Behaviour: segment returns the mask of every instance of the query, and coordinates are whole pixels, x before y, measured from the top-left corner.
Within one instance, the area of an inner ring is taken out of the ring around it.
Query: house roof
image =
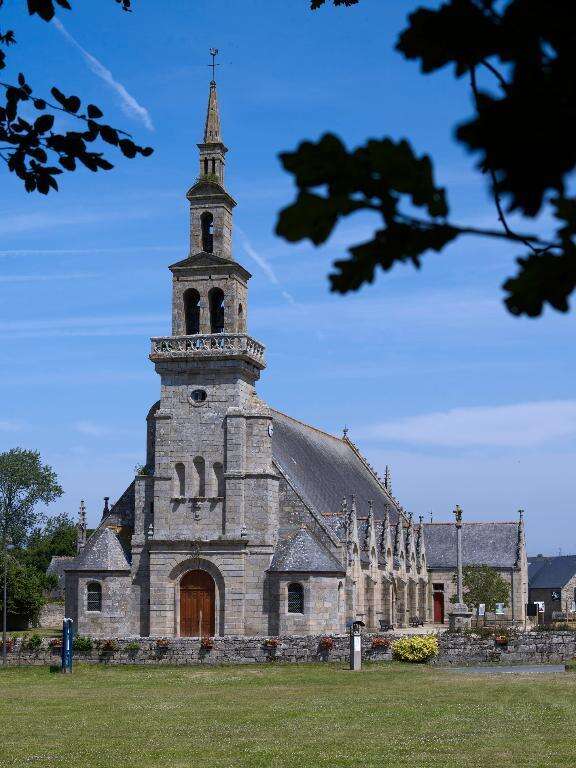
[[[515,568],[518,556],[519,522],[464,522],[462,526],[462,553],[463,565],[487,565],[498,568]],[[424,539],[428,569],[456,568],[456,528],[454,523],[432,523],[424,524]]]
[[[569,555],[565,556],[559,556],[531,558],[528,571],[529,583],[529,588],[561,588],[567,584],[576,574],[576,555]]]
[[[75,556],[53,556],[47,568],[46,573],[49,575],[54,575],[57,577],[59,586],[64,587],[64,571],[71,562],[75,560]]]
[[[294,419],[277,411],[272,410],[273,426],[272,448],[274,461],[306,504],[319,515],[337,512],[341,507],[342,499],[355,495],[359,515],[367,514],[369,501],[373,501],[374,517],[381,520],[387,507],[393,523],[398,519],[398,509],[395,502],[354,448],[347,440],[335,437]]]
[[[301,528],[291,536],[279,542],[272,560],[269,570],[279,572],[345,572],[345,569],[332,553],[322,544],[305,528]]]
[[[121,544],[116,535],[110,528],[101,527],[90,537],[83,550],[74,560],[66,570],[97,571],[129,571],[130,567]]]

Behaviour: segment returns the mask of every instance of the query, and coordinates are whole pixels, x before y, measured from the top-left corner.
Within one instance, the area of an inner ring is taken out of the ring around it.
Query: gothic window
[[[201,216],[202,246],[202,251],[209,253],[213,253],[213,236],[214,232],[213,217],[212,213],[208,212],[204,212]]]
[[[342,612],[343,608],[343,585],[341,581],[338,585],[337,600],[337,609],[339,613]]]
[[[197,456],[194,460],[194,465],[196,477],[195,478],[196,482],[195,484],[196,492],[195,496],[204,498],[206,494],[205,483],[205,462],[203,457]]]
[[[203,162],[204,166],[204,175],[208,175],[209,171],[209,162],[207,158],[205,158]]]
[[[243,305],[240,303],[238,306],[238,328],[239,332],[244,330],[243,319]]]
[[[220,462],[215,462],[213,466],[213,474],[214,492],[217,497],[224,497],[224,485],[223,466]]]
[[[212,172],[215,176],[216,174],[216,160],[214,157],[212,160]]]
[[[198,334],[200,331],[200,296],[197,290],[193,289],[189,289],[184,292],[184,307],[186,331],[186,335]]]
[[[288,608],[287,606],[288,613],[293,613],[304,614],[304,594],[302,585],[298,583],[291,583],[288,587]]]
[[[175,495],[180,497],[184,497],[186,492],[185,473],[185,467],[183,463],[177,463],[175,466]]]
[[[96,611],[100,612],[102,609],[102,588],[100,583],[89,583],[87,586],[87,611]]]
[[[210,318],[211,326],[211,333],[224,333],[224,292],[219,288],[212,288],[209,293]]]

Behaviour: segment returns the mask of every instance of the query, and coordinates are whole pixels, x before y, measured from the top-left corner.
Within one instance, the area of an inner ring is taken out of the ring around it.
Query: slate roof
[[[369,501],[373,501],[374,517],[382,520],[386,506],[393,524],[399,518],[396,504],[347,441],[330,435],[272,409],[273,423],[272,449],[274,461],[306,504],[320,515],[337,512],[341,507],[342,499],[355,495],[359,516],[367,514]]]
[[[96,571],[119,571],[130,570],[130,566],[127,560],[123,549],[115,533],[110,528],[101,527],[90,537],[83,550],[74,560],[66,570]]]
[[[568,555],[566,556],[559,556],[531,558],[528,571],[529,583],[529,588],[563,588],[576,574],[576,555]]]
[[[288,538],[279,542],[272,560],[269,570],[277,572],[345,572],[343,566],[306,528],[302,528]]]
[[[518,522],[465,522],[462,526],[462,549],[464,565],[479,565],[484,564],[498,568],[514,568],[517,563],[519,526]],[[426,523],[424,527],[424,538],[428,569],[456,568],[456,529],[454,523]]]
[[[135,483],[133,480],[117,501],[112,506],[108,514],[102,517],[102,521],[106,520],[107,525],[127,526],[133,529],[134,523],[135,495]]]
[[[58,585],[54,592],[63,594],[65,586],[65,570],[68,566],[71,563],[75,560],[75,556],[53,556],[46,570],[47,575],[55,575],[58,580]]]

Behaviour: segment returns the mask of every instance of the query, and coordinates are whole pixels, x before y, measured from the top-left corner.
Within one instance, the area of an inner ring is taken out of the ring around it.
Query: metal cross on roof
[[[216,57],[219,53],[219,50],[216,48],[210,48],[210,54],[212,58],[212,63],[208,65],[208,66],[212,68],[212,81],[215,82],[215,67],[220,65],[215,61]]]

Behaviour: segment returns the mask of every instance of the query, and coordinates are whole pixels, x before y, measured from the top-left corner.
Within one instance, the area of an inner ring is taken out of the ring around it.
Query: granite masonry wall
[[[211,649],[203,648],[198,638],[141,639],[129,638],[114,640],[111,648],[106,646],[104,641],[96,641],[90,654],[74,653],[75,662],[93,663],[124,664],[210,665],[281,662],[290,663],[306,663],[322,661],[348,661],[349,639],[347,635],[331,635],[332,648],[323,647],[321,635],[303,637],[279,637],[277,647],[271,647],[265,638],[240,636],[215,637]],[[493,639],[481,639],[475,636],[446,634],[439,636],[440,654],[433,663],[439,665],[471,665],[488,662],[515,663],[563,663],[576,656],[576,632],[525,632],[511,638],[507,646],[497,646]],[[10,665],[45,665],[60,664],[59,648],[51,647],[45,638],[39,651],[29,651],[22,647],[22,640],[12,642],[7,658]],[[374,638],[382,635],[364,635],[363,640],[363,660],[386,661],[391,659],[391,647],[374,647]],[[390,645],[398,636],[387,635],[385,639]]]

